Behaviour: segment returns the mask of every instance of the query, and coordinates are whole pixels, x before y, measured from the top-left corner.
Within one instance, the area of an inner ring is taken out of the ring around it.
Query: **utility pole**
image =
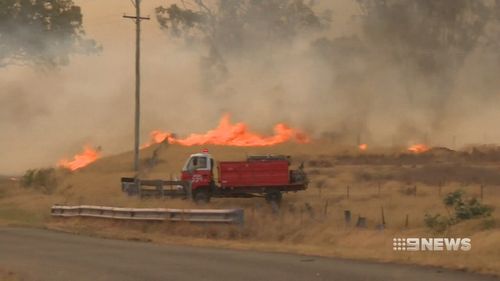
[[[134,148],[134,171],[137,172],[139,171],[139,156],[140,134],[140,43],[141,21],[144,20],[149,20],[149,17],[140,17],[140,4],[141,0],[135,0],[134,5],[136,9],[136,15],[132,16],[124,15],[124,18],[134,19],[136,24],[136,39],[135,74],[135,126],[134,133],[135,137]]]

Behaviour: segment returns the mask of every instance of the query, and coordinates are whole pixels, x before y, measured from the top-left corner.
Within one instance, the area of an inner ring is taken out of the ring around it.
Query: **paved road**
[[[457,272],[410,266],[370,263],[295,255],[226,250],[193,247],[156,245],[151,243],[124,241],[95,238],[37,229],[11,228],[2,227],[0,231],[0,266],[19,273],[28,280],[48,280],[52,281],[65,280],[89,280],[93,281],[106,280],[172,280],[176,281],[197,280],[235,281],[239,280],[274,281],[312,281],[316,280],[363,281],[417,280],[432,281],[444,280],[465,281],[500,280],[493,278]]]

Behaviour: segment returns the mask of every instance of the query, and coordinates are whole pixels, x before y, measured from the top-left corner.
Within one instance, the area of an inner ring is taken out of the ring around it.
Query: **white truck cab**
[[[190,156],[187,160],[182,170],[183,171],[212,171],[215,163],[211,155],[207,153],[197,153],[190,155]]]

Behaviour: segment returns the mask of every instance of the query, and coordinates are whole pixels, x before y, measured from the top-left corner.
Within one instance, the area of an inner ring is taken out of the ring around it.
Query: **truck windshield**
[[[206,157],[194,156],[196,157],[192,157],[190,162],[187,168],[188,168],[188,170],[207,169],[207,159]]]

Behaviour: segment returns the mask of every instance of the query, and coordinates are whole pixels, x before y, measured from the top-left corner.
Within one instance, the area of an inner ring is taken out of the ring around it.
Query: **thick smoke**
[[[231,113],[234,120],[246,122],[261,133],[271,133],[274,123],[283,122],[308,132],[314,137],[330,138],[334,143],[355,145],[359,141],[375,145],[387,146],[417,142],[427,142],[432,145],[460,145],[476,142],[496,142],[500,134],[494,128],[500,115],[496,106],[498,100],[498,53],[493,45],[480,45],[472,49],[454,69],[454,77],[446,95],[441,95],[436,86],[442,77],[438,73],[431,77],[406,66],[409,60],[393,58],[392,53],[382,42],[390,36],[381,29],[378,43],[366,35],[362,19],[363,11],[355,0],[318,1],[313,10],[320,16],[331,10],[331,22],[318,30],[299,32],[288,41],[252,42],[252,51],[224,53],[225,74],[217,76],[206,70],[206,58],[211,55],[204,42],[171,36],[154,20],[155,8],[161,5],[166,6],[174,1],[143,1],[143,14],[151,16],[152,21],[143,21],[142,136],[145,143],[151,129],[161,129],[171,131],[179,135],[205,131],[215,126],[223,113]],[[82,8],[84,27],[88,36],[100,43],[103,49],[98,55],[74,55],[67,66],[51,71],[11,65],[0,69],[0,127],[1,131],[0,152],[3,157],[0,167],[0,173],[15,173],[30,167],[52,165],[59,159],[77,152],[84,144],[100,145],[107,154],[131,150],[133,142],[134,22],[122,18],[123,13],[134,13],[129,1],[113,0],[107,1],[76,1]],[[498,23],[491,19],[484,30],[488,36],[498,37]],[[265,38],[267,29],[255,30],[254,38]]]

